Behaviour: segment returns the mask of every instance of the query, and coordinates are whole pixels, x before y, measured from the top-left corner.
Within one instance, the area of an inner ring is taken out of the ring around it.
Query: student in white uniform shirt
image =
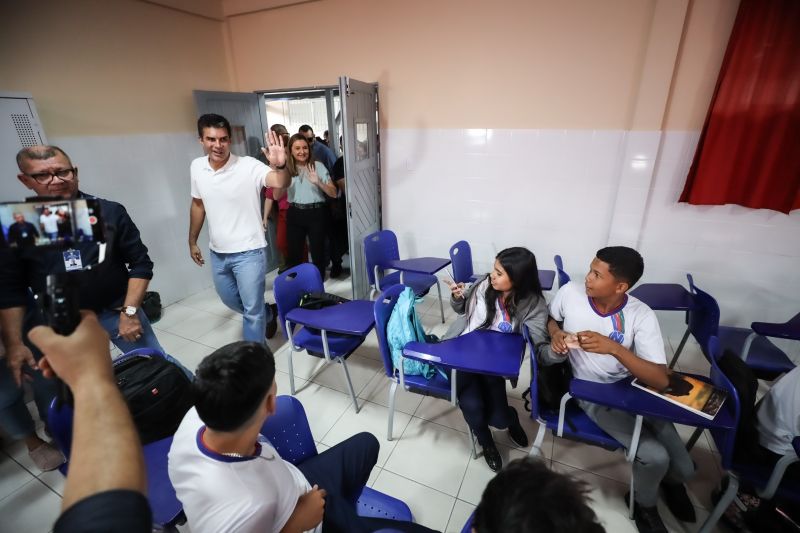
[[[800,435],[800,367],[796,367],[776,382],[762,400],[757,409],[757,427],[761,446],[773,454],[770,459],[776,461],[782,456],[793,451],[792,440]],[[800,463],[796,463],[787,470],[786,475],[792,476],[796,479],[800,478]]]
[[[552,343],[539,347],[539,356],[544,364],[558,363],[568,359],[575,378],[602,383],[615,382],[631,375],[660,391],[668,386],[668,377],[662,337],[655,313],[645,304],[626,292],[640,279],[644,268],[643,260],[637,251],[627,247],[615,246],[598,250],[583,284],[571,282],[561,287],[551,303],[548,329]],[[688,497],[684,484],[694,472],[694,465],[673,424],[659,419],[645,418],[634,465],[634,519],[640,532],[667,532],[656,507],[660,487],[663,491],[667,506],[676,518],[688,522],[696,521],[694,508]],[[596,424],[626,447],[631,445],[635,416],[622,411],[579,400],[579,405]]]
[[[241,341],[222,347],[204,359],[198,367],[193,384],[195,407],[188,412],[174,436],[168,459],[169,475],[193,533],[248,532],[269,533],[314,531],[358,533],[387,529],[422,533],[432,531],[414,523],[357,517],[355,503],[377,460],[379,448],[378,440],[370,433],[360,433],[295,466],[283,460],[266,439],[259,433],[265,420],[276,411],[275,361],[269,349],[264,344]]]

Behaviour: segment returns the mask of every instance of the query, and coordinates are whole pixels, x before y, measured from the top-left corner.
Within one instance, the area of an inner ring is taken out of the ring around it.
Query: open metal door
[[[263,103],[263,97],[254,93],[242,93],[194,90],[193,93],[198,115],[213,113],[221,115],[228,119],[232,128],[231,152],[240,156],[248,155],[265,162],[261,149],[264,145],[264,133],[267,129],[266,112]],[[267,272],[279,267],[279,254],[275,245],[276,239],[275,230],[276,224],[270,224],[267,239]]]
[[[343,137],[348,223],[349,249],[353,297],[357,299],[368,299],[369,287],[363,249],[363,240],[365,236],[381,229],[381,201],[378,114],[378,88],[376,83],[366,83],[344,76],[339,78],[342,110]]]

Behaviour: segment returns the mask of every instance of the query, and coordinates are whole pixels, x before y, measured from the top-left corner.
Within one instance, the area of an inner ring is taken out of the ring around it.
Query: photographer
[[[138,436],[126,404],[117,387],[112,369],[107,335],[93,313],[84,311],[81,323],[71,335],[65,337],[55,333],[48,327],[35,327],[29,334],[30,338],[45,355],[38,363],[43,373],[50,377],[57,375],[70,387],[74,398],[74,414],[72,448],[69,473],[67,477],[62,500],[62,513],[54,527],[55,532],[69,532],[108,531],[138,533],[151,531],[151,512],[144,494],[146,486],[144,460]]]

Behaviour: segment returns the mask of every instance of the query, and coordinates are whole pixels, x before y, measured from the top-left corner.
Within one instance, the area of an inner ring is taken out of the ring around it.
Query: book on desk
[[[631,384],[636,387],[712,421],[721,408],[727,396],[727,392],[697,378],[676,372],[670,372],[669,377],[669,386],[665,391],[660,392],[634,379]]]

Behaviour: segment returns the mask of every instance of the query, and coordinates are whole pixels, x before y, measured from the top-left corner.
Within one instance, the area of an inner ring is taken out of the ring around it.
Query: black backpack
[[[299,307],[304,309],[317,310],[326,307],[336,305],[351,301],[348,299],[331,293],[319,292],[310,292],[302,295],[299,303]]]
[[[141,307],[151,324],[157,322],[162,316],[162,304],[159,292],[147,291],[142,302]]]
[[[119,389],[126,401],[143,444],[160,440],[174,434],[187,411],[192,407],[193,403],[190,386],[190,380],[181,368],[158,355],[150,355],[146,353],[127,355],[114,362],[115,376]]]
[[[760,446],[756,421],[756,397],[758,389],[758,382],[753,372],[741,358],[730,350],[725,350],[718,361],[719,367],[735,388],[739,397],[740,407],[740,419],[738,424],[734,449],[734,458],[737,460],[744,459],[747,463],[766,461],[764,449]]]

